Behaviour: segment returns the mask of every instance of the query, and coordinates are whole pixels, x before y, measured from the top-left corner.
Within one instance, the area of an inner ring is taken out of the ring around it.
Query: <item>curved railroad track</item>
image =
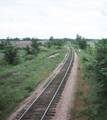
[[[50,81],[41,93],[34,101],[30,106],[24,113],[20,113],[21,115],[22,116],[18,119],[21,120],[48,120],[48,119],[50,120],[55,114],[55,109],[57,104],[60,99],[60,97],[64,88],[70,69],[73,64],[74,56],[74,51],[70,44],[68,42],[69,49],[69,53],[67,58],[63,65],[58,72]]]

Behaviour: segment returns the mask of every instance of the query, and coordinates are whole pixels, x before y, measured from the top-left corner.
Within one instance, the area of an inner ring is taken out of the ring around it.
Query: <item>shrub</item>
[[[7,62],[4,60],[0,60],[0,65],[5,66],[3,65],[7,65]]]
[[[52,42],[51,41],[47,41],[44,45],[45,47],[50,48],[52,47]]]
[[[39,47],[38,39],[32,39],[31,42],[31,47],[35,48],[36,49],[40,48]]]
[[[86,64],[85,62],[84,71],[85,72],[90,72],[88,71],[92,70],[93,67],[91,62],[87,62]]]
[[[25,58],[25,60],[31,60],[35,58],[35,56],[33,55],[27,55],[23,58]]]
[[[77,93],[77,94],[82,95],[83,94],[83,90],[79,88],[78,92]]]
[[[73,113],[75,109],[76,108],[72,107],[70,109],[70,113]]]
[[[36,55],[36,57],[39,52],[41,50],[38,48],[39,49],[31,48],[31,53],[32,55]]]
[[[43,46],[39,46],[40,51],[43,51],[44,52],[48,50],[47,48]]]
[[[14,47],[18,50],[23,50],[24,48],[23,47],[15,46]]]
[[[86,105],[88,101],[88,97],[86,96],[84,96],[79,99],[85,102]]]
[[[77,69],[80,70],[81,68],[79,65]]]
[[[29,46],[27,45],[26,46],[25,48],[27,56],[29,54],[31,54],[31,51]]]
[[[15,65],[19,63],[19,61],[18,50],[14,47],[10,45],[11,46],[6,47],[4,51],[2,52],[6,55],[4,55],[4,59],[7,63],[8,61],[8,64],[12,64]]]
[[[77,114],[76,117],[78,118],[82,116],[83,115],[83,111],[81,110],[77,110]]]
[[[55,46],[56,49],[62,49],[62,47],[60,46]]]
[[[76,41],[80,49],[86,49],[87,45],[87,40],[84,38],[83,38],[77,34],[76,39]]]
[[[83,64],[84,62],[88,62],[89,60],[87,57],[83,56],[82,59]]]

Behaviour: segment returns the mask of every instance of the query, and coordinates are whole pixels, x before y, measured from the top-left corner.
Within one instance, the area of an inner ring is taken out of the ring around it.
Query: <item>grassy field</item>
[[[87,44],[91,44],[90,45],[93,49],[95,46],[94,42],[92,41],[88,41]]]
[[[34,91],[38,84],[44,81],[49,75],[57,66],[62,60],[64,57],[67,51],[68,50],[62,49],[55,49],[53,48],[46,52],[40,52],[36,58],[32,60],[28,61],[30,60],[25,61],[23,57],[21,57],[22,56],[26,53],[25,52],[24,50],[19,50],[19,56],[20,54],[21,59],[20,58],[21,62],[19,65],[14,66],[10,65],[0,66],[0,120],[3,120],[16,109],[20,102],[22,101],[32,93],[32,91]],[[47,58],[47,56],[54,54],[56,53],[59,53],[59,55],[53,58]]]

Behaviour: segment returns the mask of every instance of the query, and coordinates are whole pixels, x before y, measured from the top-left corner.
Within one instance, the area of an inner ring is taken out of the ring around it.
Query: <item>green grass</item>
[[[88,99],[87,96],[83,95],[85,96],[80,97],[80,100],[86,104],[84,105],[88,105],[87,108],[83,109],[84,110],[79,110],[77,111],[77,115],[76,117],[78,118],[84,116],[82,117],[86,116],[87,120],[106,120],[107,118],[107,106],[106,108],[107,104],[107,99],[105,95],[104,93],[105,98],[104,96],[103,99],[100,94],[100,92],[101,94],[104,88],[102,87],[103,88],[98,87],[101,85],[96,80],[96,78],[100,76],[96,75],[96,72],[93,72],[94,64],[96,62],[95,57],[95,49],[96,49],[93,42],[88,42],[88,44],[89,44],[93,47],[92,52],[92,54],[88,53],[87,50],[81,50],[80,54],[75,46],[77,45],[73,45],[75,48],[75,50],[78,55],[81,59],[81,63],[83,67],[82,69],[85,76],[82,76],[82,80],[83,80],[87,83],[89,87],[88,91],[89,95]],[[78,93],[81,93],[79,89]],[[84,84],[84,83],[85,82],[81,83]],[[83,79],[85,78],[86,80]],[[99,95],[98,93],[99,91]]]
[[[3,57],[3,53],[0,53],[0,59],[4,58]]]
[[[90,45],[93,49],[95,46],[94,42],[92,41],[88,41],[87,44],[91,44]]]
[[[83,111],[81,110],[77,110],[77,114],[76,117],[79,118],[83,115]]]
[[[19,65],[13,66],[10,65],[0,66],[0,79],[1,77],[0,84],[0,120],[3,120],[10,114],[14,111],[21,101],[22,101],[31,94],[32,90],[33,92],[35,88],[36,88],[38,84],[44,81],[49,75],[57,66],[62,60],[64,57],[67,51],[68,50],[58,49],[59,50],[53,49],[48,50],[50,51],[44,52],[40,52],[38,55],[35,59],[29,61],[25,61],[24,58],[21,58],[21,62]],[[61,57],[57,56],[53,58],[47,58],[49,55],[54,53],[57,52],[61,55],[59,56]],[[21,50],[19,52],[20,57],[21,55],[22,57],[25,53],[25,51]]]
[[[83,96],[79,98],[81,99],[79,100],[84,101],[85,104],[89,103],[88,102],[88,97],[87,96]]]
[[[19,53],[20,57],[23,57],[26,53],[26,51],[24,50],[18,50],[18,55]]]
[[[79,70],[82,68],[79,66],[76,68]]]
[[[83,91],[80,87],[77,93],[77,94],[82,95],[83,93]]]

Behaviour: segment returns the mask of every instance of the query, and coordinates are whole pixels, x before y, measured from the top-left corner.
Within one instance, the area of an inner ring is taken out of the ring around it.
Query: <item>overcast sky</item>
[[[25,37],[50,38],[48,37],[52,36],[55,38],[65,38],[63,37],[72,38],[76,38],[77,33],[78,34],[86,38],[99,38],[99,39],[103,38],[107,38],[107,0],[0,0],[0,38],[7,38],[8,36],[13,38],[16,37],[21,38]]]

